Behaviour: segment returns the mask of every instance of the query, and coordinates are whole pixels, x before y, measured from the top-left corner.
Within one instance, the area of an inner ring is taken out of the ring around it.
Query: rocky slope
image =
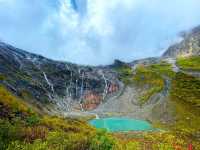
[[[1,75],[0,83],[7,87],[9,89],[16,95],[27,100],[41,109],[49,113],[56,113],[67,114],[73,112],[80,114],[84,114],[86,112],[90,114],[93,113],[101,115],[114,114],[118,116],[121,115],[145,119],[151,117],[151,111],[163,98],[162,94],[154,95],[154,96],[149,104],[148,103],[142,107],[138,103],[138,98],[142,92],[146,91],[146,88],[141,88],[134,84],[128,85],[123,80],[123,74],[119,73],[121,69],[126,68],[129,72],[131,76],[139,64],[147,65],[161,62],[159,58],[153,58],[135,61],[129,64],[116,60],[113,65],[95,67],[78,65],[70,63],[55,61],[46,58],[38,55],[32,54],[4,43],[0,43],[0,77]]]
[[[119,89],[122,88],[120,82],[118,81],[117,74],[107,67],[98,67],[82,66],[74,64],[63,62],[55,61],[45,58],[41,56],[29,53],[11,46],[7,44],[0,42],[0,76],[5,80],[1,80],[1,84],[3,84],[17,95],[25,98],[32,99],[33,103],[37,103],[41,107],[45,106],[47,108],[51,111],[55,110],[59,112],[63,112],[77,110],[91,110],[97,107],[101,103],[106,100],[107,97],[111,97],[116,94]]]
[[[83,66],[65,62],[54,61],[38,55],[32,54],[4,43],[0,42],[0,84],[4,85],[16,95],[29,101],[44,111],[55,114],[56,113],[66,114],[72,112],[77,112],[80,114],[89,113],[89,114],[93,113],[101,115],[109,115],[126,116],[151,120],[161,120],[165,122],[173,119],[172,115],[169,109],[169,96],[172,80],[176,73],[181,72],[192,76],[199,77],[199,71],[185,70],[178,66],[176,60],[177,56],[199,55],[200,49],[199,43],[200,39],[200,27],[197,27],[190,32],[184,34],[184,40],[170,47],[161,58],[149,58],[141,60],[137,60],[130,63],[126,63],[116,60],[114,65],[93,67],[89,66]]]
[[[163,55],[163,57],[171,57],[175,58],[179,56],[187,56],[196,55],[200,55],[200,26],[197,27],[188,32],[183,32],[182,35],[183,40],[181,42],[171,46]]]

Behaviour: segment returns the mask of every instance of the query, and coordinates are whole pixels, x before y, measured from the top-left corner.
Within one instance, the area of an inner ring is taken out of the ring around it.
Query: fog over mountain
[[[108,64],[112,63],[114,59],[120,59],[124,61],[131,61],[135,59],[161,55],[168,46],[179,40],[178,33],[189,29],[200,24],[200,0],[170,0],[166,1],[160,0],[78,0],[35,0],[31,1],[23,0],[0,0],[0,39],[17,47],[36,53],[41,54],[52,59],[68,61],[83,64],[97,65],[102,64]]]

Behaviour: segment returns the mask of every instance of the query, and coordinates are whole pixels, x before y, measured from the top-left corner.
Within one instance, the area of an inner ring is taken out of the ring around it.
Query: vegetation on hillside
[[[164,81],[160,74],[159,74],[148,67],[141,65],[137,67],[135,72],[136,72],[133,78],[133,79],[138,86],[140,87],[144,87],[146,88],[146,92],[139,97],[139,101],[140,105],[142,105],[146,103],[150,98],[152,96],[156,93],[157,93],[163,90],[164,86]]]
[[[136,68],[134,77],[133,78],[136,84],[142,87],[146,87],[147,90],[146,91],[143,95],[139,97],[140,105],[142,105],[146,103],[153,95],[162,91],[164,87],[165,81],[164,77],[165,78],[172,78],[176,75],[175,74],[172,70],[172,69],[171,65],[166,63],[167,62],[159,62],[161,63],[153,64],[152,64],[148,66],[140,65]]]
[[[67,119],[50,116],[41,116],[35,111],[31,108],[22,100],[13,95],[6,89],[2,86],[0,86],[0,149],[5,150],[3,149],[16,150],[20,149],[29,150],[47,150],[56,149],[60,150],[64,149],[77,150],[82,150],[89,149],[93,145],[95,145],[92,140],[96,138],[97,132],[95,129],[90,126],[84,121],[72,119]],[[101,135],[107,137],[106,133]]]
[[[165,125],[165,131],[141,132],[115,133],[109,133],[103,130],[97,130],[90,126],[86,121],[78,119],[64,118],[42,114],[38,112],[38,110],[29,104],[27,104],[28,100],[25,101],[12,94],[4,87],[0,85],[0,150],[152,150],[187,150],[189,144],[192,144],[196,150],[200,149],[200,126],[200,79],[180,72],[178,73],[174,73],[170,64],[161,61],[160,63],[148,65],[149,66],[140,65],[134,70],[128,66],[122,66],[116,69],[118,70],[121,80],[127,85],[135,84],[139,87],[144,88],[146,92],[139,97],[141,105],[145,104],[154,94],[161,92],[164,88],[166,79],[172,80],[171,81],[170,99],[172,103],[174,111],[174,123]],[[195,70],[192,68],[199,68],[195,65],[188,65],[187,70]],[[22,97],[26,99],[29,97],[26,92],[22,92]],[[4,76],[0,74],[0,81],[6,80]],[[181,66],[180,62],[177,63]],[[197,64],[197,60],[194,61]]]
[[[200,56],[193,56],[189,57],[182,57],[178,58],[177,63],[177,64],[181,69],[186,70],[196,71],[200,71]]]
[[[199,138],[200,134],[200,125],[199,127],[200,121],[200,79],[181,73],[177,73],[177,74],[172,83],[171,93],[170,91],[171,100],[175,106],[175,110],[174,114],[176,121],[174,126],[173,127],[174,131],[175,131],[180,135],[186,136],[187,137],[191,140],[197,140],[200,142]]]
[[[160,63],[154,64],[148,66],[148,69],[153,71],[154,72],[158,73],[158,74],[172,78],[175,76],[175,72],[173,72],[172,67],[172,65],[168,63],[164,62],[166,61],[161,61]]]
[[[97,130],[89,125],[85,121],[81,120],[66,118],[60,118],[55,116],[41,115],[37,113],[37,111],[27,105],[23,100],[18,98],[10,93],[7,89],[0,85],[0,149],[3,150],[147,150],[151,149],[166,150],[179,150],[181,146],[183,150],[187,148],[187,143],[181,139],[176,137],[170,132],[151,132],[115,133],[108,133],[103,130]]]
[[[119,73],[119,77],[121,81],[127,85],[129,85],[133,83],[132,81],[133,73],[132,68],[131,67],[127,65],[122,65],[124,66],[121,66],[117,68],[116,67],[116,71]]]
[[[173,78],[175,75],[175,74],[172,70],[172,66],[169,64],[165,62],[160,62],[160,63],[148,65],[148,66],[141,65],[137,66],[136,70],[133,71],[133,69],[127,65],[128,66],[121,66],[116,69],[120,76],[121,81],[127,85],[131,85],[135,83],[136,84],[140,87],[144,87],[147,89],[145,93],[143,93],[139,99],[141,105],[145,104],[150,98],[153,95],[162,91],[164,87],[164,81],[163,76],[165,76],[169,78]]]
[[[124,73],[124,77],[128,78],[129,84],[135,83],[139,87],[144,88],[146,92],[142,94],[139,98],[141,105],[145,104],[153,95],[157,93],[162,91],[165,85],[165,80],[169,80],[171,82],[170,93],[170,107],[168,108],[173,114],[173,118],[171,123],[168,123],[161,127],[165,128],[165,130],[169,130],[169,132],[159,133],[160,135],[164,135],[173,141],[173,137],[175,138],[174,141],[179,141],[179,146],[181,142],[185,146],[191,142],[196,149],[200,149],[200,126],[199,128],[200,120],[200,79],[196,77],[180,72],[177,73],[173,72],[171,64],[164,62],[160,62],[160,63],[148,65],[138,65],[135,71],[133,71],[130,73]],[[177,63],[182,70],[191,71],[200,71],[200,56],[192,56],[194,57],[180,58],[178,59]],[[157,133],[154,132],[153,135],[151,133],[147,133],[145,137],[139,134],[140,140],[151,141],[156,140],[153,142],[157,143],[160,139]],[[162,146],[158,148],[159,147],[153,148],[156,149],[162,148],[165,149],[175,149],[171,147],[174,144],[169,144],[167,141],[166,145],[162,143]],[[131,135],[129,134],[124,137],[125,139]],[[135,139],[136,134],[131,138]],[[134,143],[141,146],[139,141],[139,143]],[[153,139],[149,140],[150,136]],[[165,140],[163,137],[161,141]],[[184,149],[182,148],[176,148],[179,149]]]

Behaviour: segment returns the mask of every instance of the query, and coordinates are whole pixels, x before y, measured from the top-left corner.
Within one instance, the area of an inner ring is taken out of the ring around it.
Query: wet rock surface
[[[63,111],[70,111],[72,107],[80,109],[89,110],[95,109],[98,105],[104,101],[106,97],[110,97],[113,93],[118,92],[119,88],[119,82],[116,73],[112,71],[112,69],[100,66],[101,67],[97,67],[83,66],[65,62],[54,61],[41,56],[29,53],[11,46],[4,43],[0,43],[0,72],[1,76],[5,76],[5,81],[0,81],[17,95],[20,96],[28,95],[31,98],[36,99],[39,103],[46,104],[55,104],[58,110]],[[77,106],[74,107],[75,103],[77,105],[81,105],[81,107]]]

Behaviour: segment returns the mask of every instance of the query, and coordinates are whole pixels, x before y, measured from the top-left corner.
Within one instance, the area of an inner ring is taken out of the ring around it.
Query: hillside
[[[174,131],[157,131],[145,132],[115,133],[109,133],[103,130],[97,130],[87,124],[86,120],[82,120],[73,118],[64,118],[42,114],[38,110],[38,109],[25,102],[21,99],[15,96],[2,86],[0,88],[0,107],[1,111],[0,116],[0,149],[5,150],[50,150],[56,149],[57,150],[116,150],[131,150],[135,149],[140,150],[158,149],[171,150],[187,149],[188,144],[192,143],[197,150],[199,144],[197,140],[192,141],[188,141],[188,137],[182,137],[185,135],[180,135]]]
[[[31,54],[22,50],[13,47],[4,43],[0,43],[0,75],[5,79],[2,83],[16,95],[33,100],[34,104],[36,104],[42,108],[47,108],[43,111],[49,111],[55,113],[60,113],[67,112],[75,110],[90,110],[96,108],[107,97],[111,97],[120,90],[121,86],[117,78],[117,74],[110,69],[105,67],[98,67],[82,66],[74,64],[63,62],[54,61],[35,54]]]
[[[84,66],[70,63],[51,60],[36,54],[32,54],[4,43],[0,42],[0,145],[0,149],[15,150],[21,149],[28,150],[49,150],[53,149],[64,150],[131,150],[135,149],[142,150],[161,149],[168,150],[185,150],[191,143],[196,150],[200,149],[200,87],[200,58],[199,53],[200,29],[197,28],[184,35],[184,40],[170,47],[162,57],[158,58],[149,58],[126,63],[116,59],[114,64],[107,66]],[[97,116],[102,117],[110,117],[114,116],[140,119],[150,121],[155,128],[159,128],[159,130],[142,132],[136,131],[125,133],[112,133],[95,129],[87,123],[88,120]]]

